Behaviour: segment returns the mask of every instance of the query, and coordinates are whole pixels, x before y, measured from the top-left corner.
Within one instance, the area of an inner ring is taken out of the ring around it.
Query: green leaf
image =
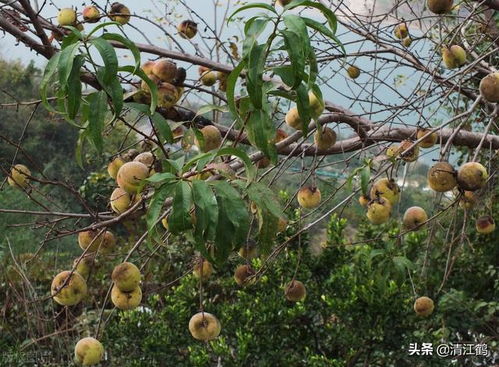
[[[207,153],[202,153],[197,155],[192,158],[182,167],[181,168],[182,173],[188,172],[190,168],[195,164],[201,160],[205,162],[209,161],[213,158],[215,153],[211,152],[205,152]],[[204,163],[201,168],[201,170],[204,166]]]
[[[74,120],[79,110],[81,102],[82,82],[81,84],[80,75],[81,68],[85,61],[84,55],[77,55],[73,64],[73,67],[68,79],[67,92],[67,109],[68,119]]]
[[[260,8],[268,10],[274,13],[274,14],[278,14],[274,7],[268,4],[264,3],[252,3],[247,5],[246,5],[239,8],[231,14],[227,20],[227,23],[230,22],[235,15],[242,11],[253,8]]]
[[[295,15],[290,14],[283,17],[287,30],[288,30],[296,34],[300,39],[300,47],[294,47],[299,48],[303,55],[308,55],[311,48],[310,39],[308,35],[307,26],[302,17]]]
[[[360,173],[361,183],[362,193],[367,196],[368,194],[368,186],[370,178],[370,168],[369,166],[365,166],[361,171]]]
[[[177,178],[178,177],[173,174],[168,172],[164,172],[160,173],[156,173],[145,180],[152,183],[163,183],[166,181],[170,181]]]
[[[258,208],[257,212],[258,222],[258,226],[259,230],[257,240],[258,238],[258,248],[260,252],[264,255],[268,255],[273,246],[274,242],[277,232],[279,220],[276,216],[270,215],[268,211]]]
[[[68,79],[73,67],[73,63],[81,43],[77,42],[70,45],[61,51],[60,54],[58,66],[58,71],[60,88],[65,88],[67,83]]]
[[[310,71],[307,85],[308,89],[310,89],[314,86],[317,79],[317,76],[319,72],[316,56],[314,51],[311,47],[308,58],[309,68]],[[320,95],[322,96],[322,93]]]
[[[284,39],[287,53],[288,53],[292,68],[295,79],[295,81],[293,85],[293,89],[296,89],[300,84],[303,79],[305,71],[305,56],[301,47],[297,47],[297,45],[300,45],[302,41],[300,36],[299,36],[294,32],[284,30],[280,32],[280,33]]]
[[[222,112],[224,113],[229,111],[229,108],[226,106],[222,106],[211,104],[206,104],[208,105],[204,105],[199,108],[196,114],[196,116],[200,116],[212,111],[217,111]]]
[[[48,62],[45,68],[44,73],[42,79],[40,83],[40,94],[42,102],[46,109],[52,112],[57,112],[51,105],[48,101],[47,94],[47,90],[50,82],[52,78],[57,71],[57,68],[61,54],[60,52],[54,54]]]
[[[172,213],[169,215],[168,224],[170,232],[174,234],[177,234],[181,232],[192,228],[192,221],[191,217],[189,213],[191,209],[192,205],[192,198],[191,187],[186,181],[180,181],[175,184],[175,193],[173,199],[172,209]]]
[[[258,37],[262,34],[270,20],[269,18],[262,18],[257,16],[250,19],[246,22],[244,32],[245,38],[243,42],[242,51],[243,58],[247,58],[247,56],[250,52],[254,45],[257,41]]]
[[[105,33],[100,37],[108,41],[110,40],[115,41],[121,43],[128,48],[131,52],[134,58],[135,64],[134,72],[140,68],[140,63],[141,59],[140,52],[135,43],[131,41],[127,38],[122,36],[122,35],[114,33]]]
[[[263,95],[262,91],[263,83],[263,74],[265,62],[265,56],[266,44],[254,44],[249,53],[248,60],[247,71],[247,89],[248,93],[253,105],[257,108],[261,108],[262,104]]]
[[[228,146],[224,147],[217,151],[216,156],[231,155],[235,156],[239,158],[243,161],[248,177],[248,182],[250,182],[256,177],[257,171],[256,167],[250,159],[246,152],[240,149]]]
[[[258,241],[260,250],[265,254],[268,254],[273,244],[278,227],[279,218],[286,218],[275,195],[266,185],[258,182],[253,182],[248,187],[246,191],[249,199],[254,202],[258,209],[258,216],[259,230]]]
[[[214,181],[209,183],[214,187],[218,204],[219,212],[215,242],[215,259],[219,262],[225,261],[233,249],[237,248],[246,241],[247,232],[249,228],[249,214],[245,203],[242,199],[238,191],[225,181]]]
[[[276,133],[276,129],[267,112],[261,109],[258,109],[251,112],[247,122],[247,127],[248,137],[252,144],[261,150],[266,156],[270,158],[273,163],[277,163],[277,151],[274,143],[273,142]]]
[[[104,63],[104,70],[101,76],[102,82],[105,83],[101,86],[104,86],[112,82],[115,78],[117,74],[118,70],[118,61],[116,53],[114,47],[107,41],[103,37],[98,37],[90,40],[90,42],[98,51]]]
[[[164,160],[165,165],[164,169],[169,169],[169,172],[174,173],[176,173],[181,172],[185,161],[185,156],[182,156],[175,160],[169,159]]]
[[[227,78],[227,87],[226,94],[229,108],[231,112],[236,119],[240,120],[239,114],[236,107],[235,102],[235,87],[238,79],[241,72],[244,68],[246,64],[245,61],[241,61],[234,69]]]
[[[149,232],[151,232],[162,212],[164,203],[167,198],[171,196],[176,186],[174,182],[169,182],[162,185],[156,189],[151,199],[148,204],[148,208],[146,216],[146,220]]]
[[[118,116],[122,110],[123,106],[123,90],[121,84],[116,76],[113,77],[110,82],[106,83],[104,80],[104,76],[106,72],[105,68],[98,68],[96,75],[99,83],[109,96],[110,96],[115,116]]]
[[[259,208],[263,208],[274,216],[280,218],[284,218],[285,215],[277,198],[275,192],[262,183],[258,182],[252,182],[247,188],[246,192],[250,200],[254,202]],[[243,181],[239,181],[241,182],[239,184],[243,183]]]
[[[81,34],[77,29],[77,33],[73,32],[63,37],[63,39],[61,45],[61,50],[64,49],[70,45],[81,40]]]
[[[107,111],[107,96],[104,91],[100,91],[88,96],[87,98],[89,101],[89,115],[88,136],[100,154],[103,148],[103,143],[102,132],[104,128],[104,124],[105,118]]]
[[[307,6],[315,8],[322,12],[327,20],[330,27],[333,33],[336,34],[337,28],[337,19],[333,11],[329,9],[329,8],[318,2],[309,0],[298,0],[292,2],[285,7],[284,8],[285,11],[295,8],[299,6]]]
[[[303,17],[303,20],[307,26],[328,37],[334,40],[336,40],[335,34],[328,28],[321,23],[309,18]]]
[[[218,205],[216,197],[210,186],[205,182],[201,180],[192,180],[192,192],[195,209],[196,221],[194,234],[198,241],[209,241],[215,238],[218,219]]]
[[[291,86],[295,85],[295,76],[293,67],[289,65],[283,65],[285,66],[280,66],[272,68],[272,71],[281,78],[283,82],[287,85],[291,87]]]
[[[86,139],[87,131],[88,130],[80,130],[75,150],[75,158],[78,165],[82,170],[83,168],[83,145]]]
[[[296,102],[300,118],[302,122],[302,127],[303,135],[306,136],[308,131],[308,126],[311,119],[311,115],[309,99],[308,91],[306,87],[301,83],[300,86],[296,89],[297,93],[297,98]]]
[[[296,99],[294,95],[291,92],[285,91],[278,89],[274,89],[269,91],[268,90],[267,94],[270,95],[284,98],[294,102]]]

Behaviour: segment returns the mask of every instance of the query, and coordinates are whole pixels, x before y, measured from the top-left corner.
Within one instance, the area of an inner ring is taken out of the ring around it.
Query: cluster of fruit
[[[142,297],[142,292],[140,287],[141,275],[140,271],[133,263],[125,262],[116,266],[113,271],[111,277],[113,281],[113,285],[111,293],[111,300],[115,307],[122,310],[130,310],[135,308],[140,304]],[[86,262],[89,258],[88,256],[78,260],[76,271],[64,271],[58,274],[53,280],[51,286],[51,293],[54,300],[61,305],[66,306],[70,306],[75,305],[82,301],[87,294],[87,284],[85,280],[89,273],[89,267]],[[89,336],[78,341],[75,347],[75,358],[76,362],[85,366],[89,366],[97,364],[101,361],[104,355],[104,349],[101,343],[96,339]]]
[[[328,127],[319,125],[313,137],[316,148],[320,151],[325,151],[332,147],[336,143],[337,137],[335,131]],[[316,120],[321,116],[325,108],[325,104],[323,100],[316,95],[313,91],[309,91],[309,102],[311,114],[311,117]],[[287,113],[285,117],[286,124],[296,130],[302,130],[303,121],[301,118],[297,107],[292,107]],[[276,143],[288,136],[276,136]]]
[[[103,16],[97,7],[93,6],[86,6],[82,11],[83,22],[78,20],[76,10],[72,8],[62,8],[57,15],[57,20],[59,27],[57,32],[52,32],[52,37],[61,42],[63,35],[69,33],[69,31],[61,27],[70,26],[76,27],[79,31],[83,30],[83,23],[97,23]],[[110,19],[123,25],[128,23],[130,19],[130,10],[121,3],[116,2],[111,5],[109,13],[107,15]]]
[[[445,192],[457,189],[459,200],[459,205],[464,209],[471,209],[476,199],[474,192],[480,189],[486,184],[488,173],[485,167],[477,162],[470,162],[463,164],[457,172],[448,162],[438,162],[429,169],[428,176],[428,184],[431,189],[437,192]],[[368,196],[362,195],[359,199],[359,203],[367,209],[367,217],[372,224],[382,224],[389,220],[393,206],[398,202],[400,195],[400,188],[393,179],[382,178],[373,184]],[[418,131],[418,140],[422,139],[417,145],[407,139],[396,147],[389,147],[386,153],[390,157],[399,157],[404,160],[410,162],[417,160],[419,152],[418,145],[423,148],[432,147],[438,140],[437,134],[427,129],[422,129]],[[420,229],[428,220],[426,212],[421,207],[412,207],[407,209],[403,217],[403,225],[405,229],[410,230]],[[491,216],[482,216],[477,219],[476,228],[479,233],[491,233],[495,227]]]

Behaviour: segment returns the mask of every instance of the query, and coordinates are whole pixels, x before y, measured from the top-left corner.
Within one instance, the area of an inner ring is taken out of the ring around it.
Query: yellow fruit
[[[176,75],[177,69],[176,64],[171,61],[167,59],[162,59],[155,61],[152,67],[152,74],[164,82],[171,83]]]
[[[154,61],[149,60],[142,64],[141,67],[142,71],[147,75],[155,74],[153,73],[153,69],[154,67],[156,62]]]
[[[94,6],[86,6],[82,11],[82,15],[84,20],[89,23],[95,23],[99,21],[100,17],[100,13],[98,9]]]
[[[120,214],[126,211],[130,206],[131,200],[131,196],[125,191],[120,188],[116,188],[112,193],[110,199],[110,203],[112,210],[118,214]]]
[[[299,115],[297,107],[292,107],[287,113],[285,117],[285,122],[291,127],[295,129],[300,130],[302,127],[302,121]]]
[[[363,207],[367,207],[368,204],[370,200],[370,198],[364,195],[361,195],[359,198],[359,204]]]
[[[134,309],[140,305],[142,298],[142,292],[139,286],[136,287],[130,291],[123,291],[118,288],[116,284],[114,284],[111,293],[111,300],[115,307],[121,310],[129,310]]]
[[[96,339],[91,337],[87,337],[78,341],[75,347],[74,354],[75,352],[75,360],[80,364],[84,366],[90,366],[98,364],[102,359],[104,355],[104,348],[102,344]]]
[[[212,275],[213,271],[213,267],[211,263],[208,260],[204,259],[199,259],[196,263],[193,270],[193,275],[197,278],[202,280],[206,280]]]
[[[127,7],[120,3],[116,2],[111,5],[111,10],[109,16],[112,20],[124,25],[128,23],[130,19],[130,11]]]
[[[325,105],[323,100],[319,98],[318,97],[313,91],[309,91],[309,101],[311,112],[311,116],[315,119],[317,119],[323,112],[325,108]]]
[[[408,29],[406,24],[404,23],[400,24],[398,24],[394,29],[394,33],[395,37],[399,39],[403,39],[407,37],[408,35]]]
[[[347,72],[348,76],[352,79],[355,79],[359,77],[360,75],[360,69],[357,67],[353,65],[351,65],[347,68]]]
[[[438,192],[444,192],[452,190],[457,184],[456,176],[456,172],[450,164],[446,162],[439,162],[430,168],[428,175],[428,183],[431,189]]]
[[[158,87],[160,86],[158,85],[162,82],[160,78],[153,74],[147,74],[147,77]],[[150,93],[150,89],[146,82],[143,79],[141,82],[141,90],[146,91],[144,92]]]
[[[98,238],[96,238],[100,231],[101,230],[90,230],[79,232],[78,237],[78,243],[81,248],[85,250],[90,246],[86,253],[96,252],[98,249],[100,253],[109,254],[115,246],[116,242],[114,235],[110,231],[106,231],[100,234]]]
[[[480,92],[483,98],[489,102],[494,103],[499,102],[499,72],[494,72],[484,77],[481,81],[479,87]]]
[[[58,14],[57,19],[59,26],[74,26],[76,23],[76,13],[74,9],[70,8],[64,8],[60,10]]]
[[[428,297],[424,296],[422,297],[417,298],[414,304],[414,310],[418,316],[426,317],[432,314],[434,309],[434,303],[432,299]]]
[[[199,312],[191,317],[188,327],[191,334],[195,339],[203,341],[207,341],[215,339],[218,337],[221,331],[221,325],[218,319],[213,315],[209,313],[205,312]]]
[[[203,142],[202,147],[199,141],[195,138],[195,143],[202,152],[208,152],[212,150],[217,149],[221,146],[222,138],[220,131],[216,127],[212,125],[208,125],[200,130],[203,136]]]
[[[459,206],[463,209],[468,210],[472,208],[475,204],[477,200],[477,198],[473,191],[464,191],[460,197],[459,202]]]
[[[197,33],[197,23],[194,22],[190,20],[186,20],[182,22],[177,26],[177,29],[179,33],[183,38],[192,39]]]
[[[326,150],[332,147],[336,142],[337,135],[336,135],[335,131],[330,128],[326,127],[324,127],[322,131],[317,130],[314,135],[314,142],[318,150],[323,151],[321,150]]]
[[[412,39],[409,37],[407,37],[402,40],[402,45],[407,48],[409,48],[410,47],[412,43]]]
[[[104,234],[104,238],[99,250],[99,253],[105,254],[109,254],[112,253],[116,246],[116,239],[113,233],[109,231],[105,231]]]
[[[424,209],[420,207],[415,206],[407,209],[403,217],[403,226],[408,230],[418,230],[422,228],[422,223],[424,223],[429,219]]]
[[[93,266],[94,261],[92,257],[93,256],[85,256],[78,262],[79,259],[75,259],[73,263],[73,267],[77,266],[76,267],[74,271],[80,274],[84,279],[87,279],[90,274],[91,267]]]
[[[208,71],[202,74],[200,79],[202,84],[206,86],[212,86],[216,83],[217,79],[217,74],[212,71]]]
[[[201,76],[205,73],[209,71],[211,71],[211,69],[205,66],[201,65],[198,68],[198,72],[199,76]]]
[[[431,129],[427,129],[423,128],[424,129],[418,129],[417,132],[417,140],[421,139],[424,136],[429,133],[423,140],[419,142],[419,146],[422,148],[429,148],[433,146],[434,146],[438,139],[438,135],[434,132],[430,133]]]
[[[302,282],[295,280],[293,280],[287,284],[285,288],[285,295],[286,299],[293,302],[297,302],[302,301],[305,299],[306,295],[306,289]]]
[[[447,13],[452,9],[453,5],[453,0],[427,0],[427,5],[429,10],[436,14],[442,14]]]
[[[391,209],[392,207],[389,200],[383,197],[376,198],[378,199],[373,200],[369,203],[367,207],[367,211],[366,215],[370,222],[374,224],[380,224],[384,223],[388,221],[391,214]]]
[[[145,179],[149,177],[149,169],[143,163],[132,161],[124,164],[118,171],[116,179],[118,186],[125,191],[130,194],[135,194],[141,191],[143,184]]]
[[[161,222],[163,226],[167,231],[168,229],[168,217],[164,217]]]
[[[27,188],[29,183],[29,178],[26,176],[31,176],[31,173],[29,169],[24,165],[20,164],[17,164],[11,168],[10,176],[7,179],[9,185],[13,187]]]
[[[483,234],[489,234],[495,231],[495,223],[492,217],[490,216],[480,216],[476,221],[476,229],[478,233]]]
[[[132,291],[139,286],[141,278],[141,274],[139,269],[133,264],[129,262],[125,262],[116,266],[113,271],[111,277],[116,286],[123,292],[128,292]]]
[[[174,106],[177,102],[179,100],[179,96],[177,88],[173,85],[167,82],[161,82],[158,86],[158,106],[165,108],[170,108]]]
[[[125,163],[124,160],[119,157],[116,158],[108,164],[107,171],[111,178],[116,179],[117,173],[119,169]]]
[[[383,178],[376,181],[373,185],[370,192],[370,197],[373,198],[384,197],[389,201],[392,206],[396,204],[400,197],[400,188],[393,179]]]
[[[484,166],[477,162],[469,162],[462,165],[458,171],[457,176],[457,182],[460,188],[464,190],[471,191],[476,191],[484,186],[488,178],[488,172]]]
[[[399,153],[398,148],[398,147],[391,146],[389,147],[388,147],[385,153],[388,157],[393,158],[397,157]]]
[[[443,61],[446,67],[450,69],[458,68],[466,63],[466,54],[465,50],[461,47],[457,45],[454,45],[449,48],[445,47],[442,48],[442,55]]]
[[[251,278],[255,273],[251,266],[247,265],[239,265],[236,269],[234,274],[234,278],[236,282],[239,286],[244,286],[250,284],[254,281],[254,278]]]
[[[152,170],[155,162],[156,160],[154,156],[151,152],[144,152],[142,153],[141,153],[134,158],[134,161],[139,162],[147,166],[149,168],[148,169]]]
[[[64,306],[70,306],[78,304],[87,294],[87,285],[85,279],[77,272],[63,271],[54,278],[51,285],[51,294],[57,303]]]
[[[405,140],[400,143],[400,144],[398,148],[397,148],[400,156],[404,161],[409,162],[413,162],[417,160],[419,155],[419,147],[416,145],[413,146],[413,142],[409,140]],[[408,149],[409,149],[405,154],[404,152]]]
[[[312,209],[318,207],[321,201],[321,192],[317,187],[313,186],[305,186],[298,191],[297,198],[299,205],[303,208],[308,209]]]

